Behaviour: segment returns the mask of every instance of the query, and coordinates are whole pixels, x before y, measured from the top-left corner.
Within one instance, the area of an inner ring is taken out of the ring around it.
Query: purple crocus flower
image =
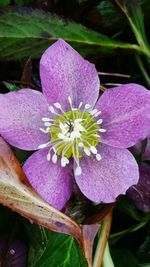
[[[62,40],[58,40],[44,52],[40,62],[40,73],[43,93],[30,89],[22,89],[17,92],[11,92],[4,95],[0,94],[0,133],[10,144],[24,150],[38,150],[28,158],[23,167],[25,173],[34,189],[49,203],[56,208],[62,209],[72,194],[72,190],[74,178],[80,189],[85,196],[96,203],[104,202],[105,203],[114,202],[117,196],[125,193],[130,186],[137,183],[139,178],[138,166],[132,154],[126,149],[146,137],[148,133],[150,122],[150,92],[140,85],[134,84],[129,84],[110,89],[105,91],[102,96],[98,100],[99,94],[100,82],[94,65],[83,59],[75,50]]]

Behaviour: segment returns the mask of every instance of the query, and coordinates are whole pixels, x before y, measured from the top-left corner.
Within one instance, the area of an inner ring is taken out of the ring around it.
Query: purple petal
[[[40,144],[45,143],[50,139],[49,134],[45,134],[39,130],[43,126],[43,122],[41,121],[42,117],[46,117],[50,114],[47,108],[47,103],[42,93],[34,90],[28,89],[22,89],[17,92],[12,92],[5,94],[0,94],[0,134],[12,145],[25,150],[32,150],[36,149]]]
[[[60,162],[59,162],[55,164],[50,161],[47,161],[46,154],[47,156],[48,151],[47,149],[43,149],[41,150],[36,152],[31,155],[25,163],[23,167],[24,171],[27,176],[28,179],[32,186],[42,197],[47,202],[54,207],[61,210],[69,199],[72,193],[72,178],[66,168],[61,167],[61,166]]]
[[[117,196],[121,194],[125,194],[126,190],[132,185],[138,183],[139,175],[138,166],[133,156],[128,150],[124,149],[115,148],[107,146],[108,145],[101,144],[98,148],[100,155],[101,153],[102,159],[98,162],[94,157],[90,158],[81,158],[80,161],[82,172],[80,176],[76,176],[76,181],[80,189],[85,196],[91,200],[98,203],[102,202],[107,203],[114,202]]]
[[[139,141],[145,139],[149,131],[150,125],[150,92],[142,86],[135,84],[126,84],[128,85],[123,85],[116,88],[106,90],[99,100],[96,107],[102,111],[102,117],[104,121],[103,126],[107,131],[101,135],[101,142],[105,143],[112,146],[122,148],[126,148],[132,146]]]
[[[72,98],[73,105],[77,106],[82,100],[84,104],[88,103],[93,107],[98,97],[100,84],[97,72],[94,65],[85,60],[68,44],[64,40],[59,40],[48,48],[43,55],[40,62],[40,73],[43,91],[47,98],[49,103],[52,104],[59,101],[66,110],[68,106],[68,95]]]
[[[144,163],[142,163],[140,167],[140,177],[139,181],[137,185],[133,186],[127,191],[127,195],[132,199],[138,209],[139,209],[146,212],[150,211],[150,166]]]

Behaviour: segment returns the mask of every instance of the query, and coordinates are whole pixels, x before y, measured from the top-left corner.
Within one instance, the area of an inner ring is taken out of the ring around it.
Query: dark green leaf
[[[26,5],[31,1],[29,0],[15,0],[15,4],[18,5]]]
[[[150,267],[150,236],[147,236],[147,237],[143,243],[139,248],[138,252],[137,253],[137,257],[139,261],[140,262],[149,264]]]
[[[149,213],[145,213],[138,210],[130,200],[125,196],[124,196],[120,198],[117,204],[116,208],[132,217],[133,218],[138,221],[148,221],[150,218],[150,211]]]
[[[85,27],[79,24],[66,22],[55,16],[41,11],[27,8],[22,8],[18,9],[7,9],[3,12],[1,12],[0,19],[0,59],[15,60],[20,59],[29,56],[35,57],[39,57],[47,47],[48,47],[55,41],[59,38],[61,38],[67,41],[83,55],[88,55],[94,53],[100,52],[104,52],[111,53],[122,49],[127,51],[134,52],[139,50],[138,46],[131,44],[119,42],[100,34],[96,32],[91,31]]]
[[[31,249],[30,249],[28,266],[31,267],[49,267],[47,266],[56,267],[72,267],[70,266],[77,267],[87,267],[86,261],[85,260],[76,242],[73,237],[68,236],[64,234],[58,234],[47,230],[43,228],[36,225],[28,225],[28,233],[30,236]]]
[[[113,0],[114,4],[117,4],[121,11],[123,12],[127,19],[134,34],[139,45],[143,51],[144,54],[149,58],[150,58],[149,46],[145,30],[144,18],[144,14],[140,4],[140,1],[136,0],[129,1],[123,0]]]
[[[128,250],[124,249],[113,249],[111,252],[114,263],[116,267],[139,267],[138,261],[137,260],[133,254]]]
[[[101,1],[97,7],[97,10],[100,16],[101,20],[103,26],[107,28],[115,28],[120,29],[124,23],[124,19],[122,14],[118,12],[117,8],[108,0],[103,0],[105,1]]]
[[[10,4],[10,0],[0,0],[0,6],[6,6]]]
[[[48,241],[47,235],[46,233],[46,229],[39,225],[30,223],[30,222],[25,221],[25,226],[30,243],[30,247],[28,259],[28,266],[31,267],[33,266],[39,261],[43,254],[46,248]]]

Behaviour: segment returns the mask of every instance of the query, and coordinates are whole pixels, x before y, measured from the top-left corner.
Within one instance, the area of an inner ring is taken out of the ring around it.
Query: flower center
[[[72,102],[69,96],[68,99],[70,106],[70,111],[64,112],[64,111],[59,103],[54,103],[55,109],[54,107],[50,106],[49,108],[50,112],[56,115],[55,120],[47,118],[42,118],[42,120],[46,129],[39,129],[45,133],[50,134],[51,141],[46,144],[39,145],[39,148],[43,148],[49,146],[50,146],[47,156],[47,160],[52,160],[53,163],[56,163],[59,155],[61,158],[61,166],[64,167],[69,163],[69,159],[72,158],[75,160],[76,164],[75,175],[81,175],[81,170],[79,162],[81,157],[85,156],[83,155],[89,156],[93,153],[98,161],[101,159],[101,155],[97,151],[96,147],[100,140],[99,132],[105,132],[106,130],[101,128],[100,126],[103,121],[102,119],[96,119],[100,116],[101,112],[96,109],[90,111],[90,105],[86,104],[82,110],[82,101],[77,108],[72,107]],[[56,112],[55,108],[59,110],[61,113]]]

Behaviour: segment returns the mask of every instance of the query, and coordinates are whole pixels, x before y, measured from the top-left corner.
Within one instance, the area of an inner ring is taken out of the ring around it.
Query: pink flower
[[[103,202],[107,203],[115,201],[117,196],[125,193],[130,186],[137,183],[139,178],[138,166],[133,156],[126,148],[130,147],[146,137],[148,133],[150,122],[150,92],[140,85],[134,84],[123,85],[116,88],[108,89],[98,100],[99,94],[100,81],[94,65],[85,60],[72,48],[63,40],[59,40],[46,50],[43,55],[40,62],[40,73],[43,93],[30,89],[22,89],[17,92],[11,92],[4,95],[0,94],[0,134],[12,145],[25,150],[39,150],[30,156],[24,164],[23,168],[33,188],[49,203],[58,209],[62,209],[72,194],[72,186],[75,179],[80,189],[87,198],[97,203]]]

